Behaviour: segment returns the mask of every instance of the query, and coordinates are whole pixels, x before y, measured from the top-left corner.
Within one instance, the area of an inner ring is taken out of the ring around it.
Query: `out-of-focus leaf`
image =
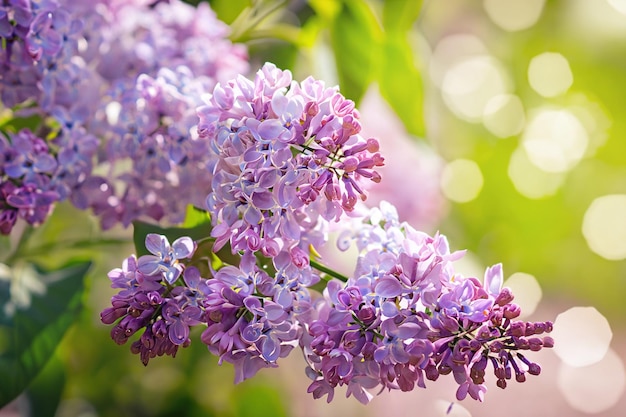
[[[382,32],[375,15],[366,2],[355,0],[345,0],[337,16],[330,26],[331,43],[335,56],[341,90],[344,96],[355,101],[359,100],[375,77],[379,49]]]
[[[66,381],[66,376],[62,361],[54,354],[44,368],[32,382],[26,391],[26,395],[28,399],[30,411],[30,415],[40,417],[54,417],[58,408]]]
[[[415,64],[412,50],[406,38],[387,36],[382,47],[382,55],[380,63],[380,70],[378,80],[381,94],[387,101],[403,122],[408,132],[417,136],[424,136],[423,107],[423,87],[420,73]]]
[[[3,309],[0,313],[0,335],[6,341],[2,344],[5,350],[0,353],[0,387],[0,408],[10,402],[26,388],[47,363],[66,331],[76,319],[82,306],[81,299],[84,288],[84,278],[91,265],[90,261],[70,265],[55,271],[35,270],[36,278],[46,285],[45,294],[31,294],[30,305],[26,307],[18,306],[13,314]],[[2,286],[1,291],[9,290]]]
[[[211,8],[215,11],[219,19],[227,24],[231,24],[239,15],[243,10],[250,6],[252,0],[211,0],[210,3]],[[194,1],[189,3],[197,4],[201,2],[200,1]]]
[[[410,30],[420,13],[422,6],[422,0],[392,0],[390,1],[385,1],[384,3],[382,16],[383,26],[386,32],[391,33],[406,34],[407,31]]]
[[[276,389],[269,385],[265,384],[253,383],[251,380],[237,386],[234,392],[236,396],[233,402],[235,409],[235,415],[238,417],[246,417],[250,416],[261,417],[285,417],[287,414],[282,398],[281,393]],[[241,401],[242,397],[247,400]]]
[[[315,12],[319,16],[326,20],[330,21],[334,19],[341,10],[341,1],[337,0],[309,0],[308,4]]]

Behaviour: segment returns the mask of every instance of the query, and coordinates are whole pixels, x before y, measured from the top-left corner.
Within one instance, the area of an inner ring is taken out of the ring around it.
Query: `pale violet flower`
[[[181,259],[190,258],[194,253],[196,246],[195,242],[189,237],[182,237],[175,240],[171,245],[165,236],[151,233],[146,236],[145,245],[148,250],[153,255],[143,255],[138,260],[138,270],[143,274],[149,275],[162,274],[165,279],[169,284],[173,284],[178,278],[183,270],[183,266],[177,261]]]

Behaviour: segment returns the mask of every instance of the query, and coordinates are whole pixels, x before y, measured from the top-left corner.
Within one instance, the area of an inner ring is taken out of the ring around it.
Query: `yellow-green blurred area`
[[[310,397],[303,359],[297,354],[235,387],[231,365],[220,366],[199,341],[199,332],[192,333],[192,346],[179,352],[176,358],[156,358],[145,368],[126,346],[115,346],[98,317],[113,293],[105,274],[133,250],[130,245],[98,254],[84,300],[86,308],[34,386],[45,387],[36,396],[66,384],[56,417],[127,416],[399,416],[622,416],[626,407],[625,389],[626,331],[624,306],[626,294],[626,118],[621,114],[626,111],[626,0],[315,0],[289,2],[287,8],[265,20],[255,31],[234,33],[249,44],[253,72],[266,60],[293,71],[299,81],[309,75],[339,86],[345,95],[363,106],[362,123],[378,134],[382,149],[401,154],[389,159],[381,186],[389,179],[387,200],[405,206],[407,195],[417,199],[407,210],[426,231],[446,234],[453,249],[469,250],[460,267],[467,275],[480,274],[485,267],[502,261],[506,277],[531,321],[555,320],[555,349],[532,356],[543,366],[542,375],[500,390],[492,379],[484,403],[454,402],[455,384],[450,375],[410,393],[383,393],[364,407],[338,389],[332,404]],[[49,229],[90,219],[62,204],[41,233],[54,238],[70,231]],[[223,20],[231,24],[250,2],[242,0],[215,0],[210,3]],[[1,417],[17,415],[27,401],[24,397],[0,412]],[[45,395],[30,402],[45,409]],[[399,135],[409,142],[394,142]],[[116,229],[114,236],[130,232]]]

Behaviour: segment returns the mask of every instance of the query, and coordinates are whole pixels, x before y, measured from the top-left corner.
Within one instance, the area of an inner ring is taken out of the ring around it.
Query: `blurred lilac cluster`
[[[80,209],[90,209],[101,218],[102,227],[106,229],[117,223],[128,224],[138,218],[164,219],[173,222],[181,221],[188,203],[204,204],[193,197],[210,192],[210,176],[206,174],[209,155],[205,142],[195,135],[197,119],[195,108],[201,103],[200,96],[210,91],[218,81],[229,79],[248,70],[247,53],[244,46],[232,44],[228,39],[229,27],[218,20],[206,2],[194,7],[180,1],[146,1],[92,0],[77,2],[66,0],[5,0],[0,3],[0,90],[3,106],[13,111],[13,117],[39,117],[39,129],[32,134],[42,138],[51,157],[57,161],[53,172],[47,172],[60,201],[69,198]],[[10,188],[23,186],[15,176],[2,175],[3,196]],[[48,212],[48,199],[40,199],[42,206],[36,205],[38,212]],[[7,148],[15,146],[9,133]],[[37,216],[38,223],[46,217]]]

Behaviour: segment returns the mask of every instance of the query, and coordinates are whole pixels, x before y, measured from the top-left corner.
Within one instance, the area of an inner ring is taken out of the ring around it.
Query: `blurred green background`
[[[558,314],[574,306],[591,306],[611,324],[612,374],[594,374],[592,369],[580,369],[582,374],[570,373],[552,352],[543,354],[545,374],[502,392],[491,386],[485,404],[455,404],[450,415],[502,415],[505,406],[507,415],[573,416],[595,414],[619,416],[624,408],[624,366],[626,335],[623,319],[626,280],[626,119],[620,114],[626,110],[626,2],[617,0],[424,0],[319,0],[287,2],[251,31],[239,19],[233,26],[233,39],[248,43],[253,72],[266,60],[293,71],[297,81],[311,75],[340,86],[342,93],[368,109],[386,105],[388,112],[362,111],[363,124],[378,132],[388,132],[390,137],[379,135],[383,148],[408,146],[421,157],[419,164],[387,165],[395,190],[409,190],[418,201],[412,210],[429,213],[419,226],[431,233],[438,230],[447,235],[453,249],[468,249],[467,273],[502,261],[506,276],[522,272],[541,288],[542,297],[532,319],[555,320]],[[136,356],[109,340],[109,328],[100,324],[99,315],[113,293],[105,274],[133,251],[132,242],[83,251],[95,260],[83,297],[84,309],[27,395],[0,411],[0,416],[27,415],[44,416],[296,416],[371,415],[395,409],[391,415],[422,416],[443,415],[455,391],[435,388],[393,396],[383,395],[364,408],[338,391],[334,405],[308,398],[303,363],[297,358],[234,387],[232,367],[219,365],[200,343],[180,351],[176,359],[158,357],[145,369]],[[62,204],[37,234],[38,243],[70,240],[78,234],[101,237],[92,217]],[[586,410],[570,397],[595,398],[597,386],[563,387],[568,375],[579,375],[597,385],[601,381],[617,392],[603,404]],[[245,0],[216,0],[209,2],[222,20],[232,24],[250,2]],[[77,249],[72,248],[36,257],[46,265],[57,266]],[[571,344],[594,339],[597,326],[581,324]],[[130,237],[131,230],[115,229],[104,236],[113,239]],[[395,135],[409,138],[409,145],[392,142]],[[417,176],[425,165],[430,166],[428,179]],[[390,194],[402,201],[402,191]]]

